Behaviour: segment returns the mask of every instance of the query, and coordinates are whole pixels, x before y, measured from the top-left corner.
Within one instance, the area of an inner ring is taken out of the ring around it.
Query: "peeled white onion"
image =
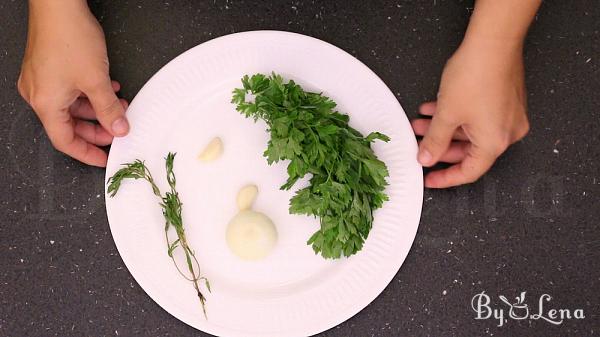
[[[271,219],[262,213],[249,210],[242,210],[230,222],[226,231],[226,240],[229,247],[234,254],[243,259],[248,260],[255,260],[263,258],[271,252],[275,245],[278,237],[276,229]]]

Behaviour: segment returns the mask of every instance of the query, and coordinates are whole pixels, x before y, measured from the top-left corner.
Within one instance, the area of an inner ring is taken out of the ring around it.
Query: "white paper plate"
[[[138,158],[145,161],[163,191],[166,185],[163,157],[170,151],[177,152],[175,168],[188,240],[195,250],[203,272],[211,281],[212,293],[207,295],[208,321],[204,318],[192,285],[178,274],[166,253],[162,213],[146,181],[126,181],[115,198],[106,198],[107,213],[112,233],[121,257],[134,278],[153,300],[178,319],[200,330],[219,336],[308,336],[336,326],[356,314],[380,294],[398,271],[409,251],[417,230],[422,203],[422,170],[416,160],[416,142],[405,113],[390,90],[370,69],[341,49],[314,38],[286,32],[257,31],[224,36],[195,47],[173,60],[148,81],[130,105],[128,115],[132,127],[129,136],[114,140],[108,161],[107,178],[115,173],[121,164]],[[318,221],[312,218],[288,214],[288,201],[294,192],[277,189],[287,178],[285,162],[269,167],[262,155],[268,139],[264,123],[255,123],[239,114],[230,102],[232,89],[240,86],[240,79],[244,74],[269,73],[273,71],[292,79],[311,90],[322,91],[337,102],[339,110],[351,116],[351,125],[364,133],[379,131],[389,135],[393,141],[374,145],[375,152],[388,165],[390,175],[387,193],[392,199],[375,213],[374,226],[362,251],[349,259],[325,260],[304,243],[318,227]],[[265,260],[246,263],[232,255],[225,242],[226,225],[236,212],[236,192],[247,183],[257,184],[260,191],[254,208],[269,215],[277,226],[279,238],[276,248]],[[224,139],[224,155],[217,162],[201,163],[195,157],[215,135]]]

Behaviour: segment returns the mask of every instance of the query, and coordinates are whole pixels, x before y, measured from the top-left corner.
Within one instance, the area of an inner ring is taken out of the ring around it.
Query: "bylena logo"
[[[515,320],[522,320],[526,319],[535,320],[542,320],[554,325],[561,325],[565,320],[572,319],[584,319],[585,317],[583,309],[563,309],[549,308],[548,302],[551,302],[552,298],[549,294],[542,294],[537,301],[537,308],[533,307],[530,308],[526,302],[526,292],[521,292],[519,296],[515,297],[515,302],[511,303],[504,295],[497,296],[505,307],[495,308],[492,307],[490,296],[483,291],[474,296],[471,301],[471,305],[476,314],[475,319],[480,320],[486,320],[492,318],[498,321],[498,327],[502,327],[506,323],[509,318]]]

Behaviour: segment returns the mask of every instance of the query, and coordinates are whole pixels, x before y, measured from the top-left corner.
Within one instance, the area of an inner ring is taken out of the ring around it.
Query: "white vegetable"
[[[261,213],[249,210],[245,210],[239,212],[229,223],[226,233],[226,240],[229,247],[235,255],[246,260],[255,260],[260,259],[268,255],[275,246],[277,239],[277,232],[274,224],[267,216]]]
[[[223,145],[222,140],[218,137],[214,137],[208,144],[198,156],[199,160],[207,162],[215,160],[222,154],[223,150]]]
[[[258,191],[257,185],[246,185],[238,192],[237,199],[237,206],[240,211],[247,210],[251,208],[256,198]]]

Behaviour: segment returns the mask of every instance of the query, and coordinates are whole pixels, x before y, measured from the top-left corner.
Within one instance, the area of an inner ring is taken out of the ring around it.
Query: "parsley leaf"
[[[310,186],[297,191],[290,201],[289,213],[313,216],[320,218],[320,229],[311,236],[307,242],[317,254],[321,254],[325,258],[338,258],[352,255],[361,250],[373,224],[373,211],[381,207],[388,198],[384,192],[389,174],[386,164],[377,158],[370,146],[376,140],[387,142],[391,138],[378,132],[373,132],[366,136],[349,126],[349,116],[336,111],[336,103],[321,93],[308,92],[291,80],[286,83],[280,75],[273,73],[269,76],[262,74],[242,77],[242,87],[234,89],[232,101],[236,106],[236,110],[248,118],[267,122],[270,140],[264,154],[269,164],[285,160],[289,161],[287,167],[288,179],[280,189],[290,189],[300,179],[309,174]],[[253,97],[253,101],[247,99],[249,94]]]

